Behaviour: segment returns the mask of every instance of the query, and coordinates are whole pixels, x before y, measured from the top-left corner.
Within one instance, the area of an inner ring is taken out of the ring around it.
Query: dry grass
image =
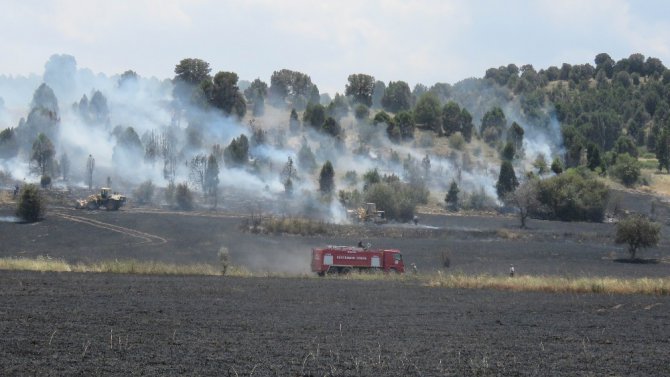
[[[453,274],[411,274],[353,272],[345,275],[334,275],[319,279],[330,279],[364,281],[386,281],[416,283],[429,287],[459,289],[488,289],[521,292],[568,293],[640,294],[653,295],[670,295],[670,278],[644,278],[630,279],[603,277],[570,278],[557,276],[522,276],[510,277],[504,276]],[[187,275],[218,276],[222,275],[220,266],[209,264],[190,264],[184,265],[150,261],[124,260],[104,261],[87,264],[82,263],[72,264],[62,260],[48,257],[33,258],[0,258],[0,270],[12,270],[66,272],[134,274],[147,275]],[[229,266],[225,275],[236,277],[317,278],[315,274],[298,274],[263,272],[252,272],[242,267]]]
[[[670,295],[670,278],[653,278],[621,279],[606,277],[596,277],[570,278],[554,276],[519,276],[515,277],[499,276],[453,274],[445,275],[439,274],[428,279],[426,285],[432,287],[437,287],[471,289],[488,289],[514,291],[525,291],[555,293],[592,293]]]
[[[652,177],[651,183],[649,187],[652,192],[670,196],[670,175],[666,173],[659,173],[656,169],[651,170],[646,170],[642,172],[649,173]]]

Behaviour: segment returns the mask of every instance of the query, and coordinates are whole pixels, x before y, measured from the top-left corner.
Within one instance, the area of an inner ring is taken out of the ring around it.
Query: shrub
[[[42,175],[44,176],[41,176],[40,183],[41,187],[46,189],[47,188],[51,185],[51,181],[52,181],[51,177],[46,175]]]
[[[134,194],[136,202],[140,204],[146,204],[151,203],[153,196],[155,188],[151,180],[149,180],[144,182],[136,189]]]
[[[480,187],[480,189],[472,192],[466,199],[463,204],[463,207],[468,210],[487,210],[495,208],[496,204],[495,199],[487,195],[483,187]]]
[[[398,180],[386,179],[384,181],[370,185],[365,192],[365,202],[375,203],[377,209],[385,211],[386,218],[405,222],[412,220],[414,216],[415,209],[417,204],[422,203],[424,199],[427,199],[428,193],[427,189],[419,189],[409,184],[403,183]]]
[[[461,133],[457,132],[458,133],[455,133],[449,137],[449,146],[454,149],[461,151],[463,148],[465,144],[465,140]]]
[[[616,162],[609,170],[610,174],[626,186],[632,186],[638,181],[641,172],[639,163],[636,158],[633,157],[626,153],[618,155]]]
[[[634,215],[617,223],[615,243],[620,244],[628,244],[628,250],[632,259],[635,259],[638,248],[644,248],[656,246],[660,239],[660,225],[653,222],[641,215]]]
[[[540,205],[530,216],[548,219],[556,219],[564,221],[586,221],[601,222],[604,217],[609,195],[607,187],[592,176],[588,169],[569,169],[563,174],[540,181],[538,187],[538,198]]]
[[[35,222],[43,218],[45,213],[45,204],[37,186],[30,184],[26,184],[21,190],[16,211],[16,216],[27,222]]]
[[[193,210],[193,197],[191,191],[186,183],[181,183],[176,186],[175,199],[178,207],[183,210]]]

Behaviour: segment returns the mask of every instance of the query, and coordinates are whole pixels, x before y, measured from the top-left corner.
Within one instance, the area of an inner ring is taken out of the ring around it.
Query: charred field
[[[253,233],[244,228],[249,216],[241,211],[202,211],[184,212],[129,206],[119,211],[82,211],[51,205],[44,221],[29,224],[0,221],[1,257],[30,257],[47,256],[75,263],[117,259],[216,264],[218,248],[228,246],[233,263],[253,271],[283,273],[283,277],[162,276],[11,271],[0,271],[1,374],[6,375],[158,375],[303,376],[388,375],[392,376],[585,375],[668,375],[670,333],[668,329],[670,296],[590,294],[568,294],[432,288],[413,281],[328,279],[309,278],[309,248],[329,244],[350,245],[362,240],[376,246],[400,248],[407,265],[415,262],[420,273],[441,270],[441,255],[447,251],[451,263],[446,273],[505,275],[512,264],[519,275],[604,276],[619,278],[668,277],[669,231],[666,223],[659,247],[643,251],[643,256],[658,263],[617,263],[627,250],[613,243],[614,225],[530,220],[528,229],[520,230],[516,217],[496,215],[421,215],[419,225],[401,224],[356,227],[330,225],[326,233],[311,236]],[[624,200],[641,211],[648,204],[644,196],[635,196],[636,200]],[[10,204],[1,207],[0,216],[7,219],[13,215]]]

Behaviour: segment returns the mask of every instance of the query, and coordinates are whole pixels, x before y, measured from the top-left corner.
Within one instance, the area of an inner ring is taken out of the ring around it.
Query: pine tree
[[[499,199],[504,200],[507,194],[514,191],[518,187],[519,183],[515,174],[514,169],[510,161],[503,161],[501,165],[499,176],[496,186],[496,189]]]
[[[664,167],[669,174],[670,172],[670,135],[667,129],[664,129],[661,133],[661,135],[658,139],[656,149],[656,157],[659,163],[658,167],[659,171],[662,171]]]
[[[332,165],[330,161],[326,161],[323,166],[320,173],[319,179],[319,183],[320,191],[325,194],[328,194],[332,192],[334,188],[334,170]]]
[[[445,198],[445,202],[446,202],[448,208],[453,211],[457,211],[458,209],[458,195],[460,191],[457,184],[455,180],[453,180],[450,185],[449,191],[448,192]]]

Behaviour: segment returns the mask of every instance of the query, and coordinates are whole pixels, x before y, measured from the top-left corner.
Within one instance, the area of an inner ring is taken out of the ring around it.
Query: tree
[[[217,160],[214,154],[210,154],[208,158],[205,173],[205,186],[207,191],[207,195],[212,201],[214,209],[218,204],[218,196],[219,174],[219,168]]]
[[[300,110],[304,109],[306,104],[310,102],[319,103],[319,95],[318,88],[312,82],[310,76],[303,73],[286,69],[273,72],[270,82],[270,86],[268,92],[269,99],[276,105],[285,106],[288,99],[294,108]]]
[[[190,103],[195,88],[198,88],[201,83],[206,81],[210,81],[211,79],[210,73],[211,69],[208,63],[200,59],[189,58],[183,59],[175,67],[175,76],[173,80],[174,85],[173,94],[176,100],[184,104]]]
[[[517,209],[521,228],[525,228],[527,219],[530,215],[538,209],[540,205],[538,198],[538,181],[535,179],[529,179],[521,184],[513,191],[508,194],[506,198],[506,202],[513,205]]]
[[[508,131],[507,132],[507,141],[512,143],[516,151],[521,151],[523,144],[523,139],[525,131],[517,122],[513,122]]]
[[[457,184],[455,180],[452,180],[450,187],[446,196],[445,197],[445,201],[448,209],[452,211],[458,211],[458,195],[460,191]]]
[[[501,163],[501,166],[499,176],[496,186],[496,191],[500,199],[504,200],[507,194],[514,191],[518,186],[519,184],[511,162],[506,160]]]
[[[139,185],[137,189],[135,190],[134,194],[134,198],[137,203],[143,204],[147,204],[152,202],[153,195],[155,190],[155,186],[151,180],[147,180]]]
[[[189,162],[189,180],[192,185],[200,188],[205,195],[207,194],[206,173],[208,160],[206,154],[198,154],[192,158]]]
[[[328,117],[324,122],[322,128],[321,126],[322,131],[329,135],[334,137],[338,137],[339,136],[341,132],[341,128],[337,121],[332,117]]]
[[[564,169],[563,164],[560,158],[558,157],[556,157],[552,162],[550,169],[553,172],[557,175],[562,173]]]
[[[193,196],[186,182],[177,184],[175,194],[175,198],[178,208],[188,211],[193,209]]]
[[[403,81],[399,81],[395,82],[391,81],[385,91],[381,103],[384,109],[391,112],[396,113],[396,112],[409,110],[411,106],[411,91],[407,83]]]
[[[396,114],[392,121],[387,127],[387,133],[390,139],[395,141],[399,141],[413,138],[415,126],[413,114],[407,111],[403,111]]]
[[[264,111],[264,105],[266,96],[267,98],[268,89],[268,85],[264,82],[257,78],[252,82],[248,88],[244,90],[244,95],[248,101],[253,104],[253,115],[258,116],[262,115]]]
[[[492,143],[500,139],[501,136],[505,130],[506,126],[506,119],[504,113],[500,107],[494,107],[485,114],[482,120],[480,131],[482,136],[487,143]]]
[[[40,133],[35,141],[33,142],[31,160],[36,162],[38,168],[42,176],[46,176],[51,168],[53,162],[53,158],[55,154],[55,150],[53,145],[50,139],[44,134]]]
[[[600,150],[596,144],[590,142],[587,146],[587,166],[590,170],[594,171],[594,170],[602,165],[602,162],[600,154]]]
[[[0,158],[5,159],[9,159],[14,157],[18,154],[19,146],[15,130],[12,128],[6,128],[0,132]]]
[[[610,169],[610,174],[615,177],[625,185],[627,186],[631,186],[635,184],[639,178],[641,171],[640,163],[633,157],[626,153],[618,156],[616,162]]]
[[[234,138],[229,145],[224,151],[224,159],[227,165],[232,166],[239,166],[244,165],[248,162],[248,158],[249,142],[247,137],[243,134],[238,137],[239,138]]]
[[[297,173],[292,159],[289,155],[287,162],[282,170],[281,176],[282,182],[285,188],[285,192],[287,195],[291,195],[293,191],[293,180],[297,178]],[[302,145],[305,147],[305,144]]]
[[[60,163],[61,175],[63,179],[63,180],[67,181],[67,180],[69,176],[70,165],[71,165],[70,161],[66,152],[63,152],[60,159]]]
[[[462,115],[460,107],[457,103],[453,101],[448,101],[442,109],[442,116],[443,128],[446,136],[449,136],[457,132],[462,132]]]
[[[374,85],[373,91],[372,94],[372,107],[378,109],[382,107],[382,99],[384,95],[386,88],[386,84],[382,81],[376,81]],[[670,76],[668,80],[669,82],[670,80]]]
[[[233,72],[218,72],[214,77],[212,81],[203,81],[200,85],[200,89],[207,100],[212,106],[221,110],[227,115],[235,115],[240,119],[246,114],[246,103],[242,94],[237,86],[238,80],[238,75]]]
[[[87,183],[89,190],[91,190],[93,185],[93,175],[95,167],[95,160],[91,154],[89,154],[86,165],[86,173]]]
[[[472,132],[474,128],[472,121],[472,116],[465,107],[461,109],[461,115],[460,119],[461,123],[461,132],[466,142],[470,143],[472,136]]]
[[[375,81],[374,77],[366,74],[353,74],[348,76],[348,83],[345,88],[345,95],[353,97],[355,103],[366,105],[368,107],[372,105],[372,98],[375,85]]]
[[[636,253],[639,248],[647,248],[656,246],[660,239],[660,224],[655,223],[641,215],[633,215],[617,223],[615,244],[628,244],[628,249],[631,259],[636,259]]]
[[[543,153],[539,153],[533,163],[533,167],[537,170],[537,174],[541,176],[548,172],[548,167],[545,155]]]
[[[358,121],[362,121],[367,120],[370,114],[370,110],[369,109],[366,105],[360,104],[355,107],[354,111],[354,115],[355,117]]]
[[[330,161],[326,161],[322,167],[319,177],[319,189],[322,193],[327,194],[333,193],[334,185],[334,170],[332,165]]]
[[[291,132],[295,133],[299,130],[300,126],[300,121],[298,115],[298,114],[295,109],[292,109],[290,114],[289,123],[289,128]]]
[[[33,184],[25,184],[21,190],[17,205],[16,216],[26,222],[35,222],[43,218],[45,214],[45,205],[40,193],[38,187]]]
[[[416,122],[422,124],[438,133],[440,135],[443,133],[442,124],[440,103],[436,95],[431,92],[427,92],[420,97],[415,107],[414,114]]]
[[[658,169],[660,173],[664,167],[669,174],[670,172],[670,133],[667,128],[664,128],[656,143],[656,157],[658,161]]]
[[[507,142],[501,152],[501,158],[506,161],[511,161],[514,159],[516,152],[515,148],[512,142]]]
[[[300,168],[307,172],[312,173],[317,167],[316,159],[314,154],[308,144],[306,139],[303,138],[302,146],[298,152],[298,164]]]
[[[303,121],[315,128],[320,130],[326,119],[326,112],[325,107],[317,103],[313,103],[309,102],[307,106],[303,115]]]
[[[116,85],[120,88],[122,88],[129,87],[136,84],[139,80],[139,77],[137,73],[132,70],[127,70],[120,75]]]

